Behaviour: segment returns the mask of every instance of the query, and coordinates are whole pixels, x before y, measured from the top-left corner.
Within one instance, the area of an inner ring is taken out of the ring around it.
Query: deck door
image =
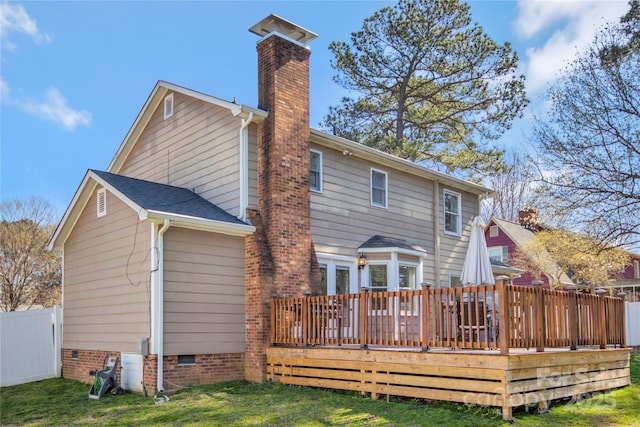
[[[344,295],[358,292],[356,260],[331,257],[324,258],[319,256],[318,259],[322,275],[322,286],[324,294],[329,295]],[[357,307],[352,300],[347,307],[341,307],[343,314],[341,323],[342,327],[342,336],[353,336],[354,331],[357,331],[357,325],[355,321],[357,318]],[[334,330],[333,320],[330,320],[329,329]]]

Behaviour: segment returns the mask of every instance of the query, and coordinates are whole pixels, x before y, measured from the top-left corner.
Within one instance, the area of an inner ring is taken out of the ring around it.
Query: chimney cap
[[[251,27],[249,31],[261,37],[263,37],[275,32],[305,45],[316,38],[317,38],[317,34],[282,18],[274,14],[271,14],[258,23]]]

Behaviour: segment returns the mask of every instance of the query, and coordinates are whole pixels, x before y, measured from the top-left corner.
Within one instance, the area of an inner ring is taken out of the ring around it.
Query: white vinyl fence
[[[626,331],[626,346],[640,346],[640,302],[634,302],[630,303],[628,301],[625,305]]]
[[[60,306],[51,308],[4,313],[0,313],[0,386],[9,386],[61,376],[62,315]]]

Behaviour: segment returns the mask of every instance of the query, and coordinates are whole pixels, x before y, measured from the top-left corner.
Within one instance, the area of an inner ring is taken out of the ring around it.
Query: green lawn
[[[152,398],[134,394],[108,395],[97,401],[88,399],[89,385],[66,379],[52,379],[18,386],[0,388],[0,425],[52,426],[65,425],[196,425],[245,426],[249,425],[296,426],[325,426],[338,425],[361,426],[496,426],[503,425],[499,409],[457,404],[399,399],[381,399],[376,401],[351,393],[266,383],[259,385],[242,382],[236,382],[186,389],[170,396],[170,401],[157,405]],[[631,367],[632,386],[584,399],[577,403],[555,402],[551,407],[551,412],[543,415],[527,414],[520,410],[514,411],[514,424],[524,426],[640,426],[640,351],[632,353]]]

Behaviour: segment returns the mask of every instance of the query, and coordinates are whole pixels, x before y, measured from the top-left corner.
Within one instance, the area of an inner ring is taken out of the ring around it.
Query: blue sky
[[[131,2],[47,1],[1,2],[0,107],[0,197],[1,201],[37,197],[49,200],[61,216],[88,168],[105,170],[157,81],[163,80],[225,99],[252,106],[257,104],[256,36],[247,29],[272,12],[320,35],[311,44],[311,125],[317,127],[330,106],[338,103],[344,93],[332,80],[331,55],[326,46],[333,40],[348,41],[350,33],[360,29],[365,18],[393,1],[141,1]],[[617,21],[628,9],[628,2],[611,0],[507,1],[469,0],[473,19],[498,43],[510,42],[521,58],[520,70],[527,78],[527,91],[532,103],[526,113],[527,118],[544,110],[544,89],[563,65],[591,40],[596,29],[606,22]],[[526,119],[518,121],[498,144],[513,149],[526,146]]]

